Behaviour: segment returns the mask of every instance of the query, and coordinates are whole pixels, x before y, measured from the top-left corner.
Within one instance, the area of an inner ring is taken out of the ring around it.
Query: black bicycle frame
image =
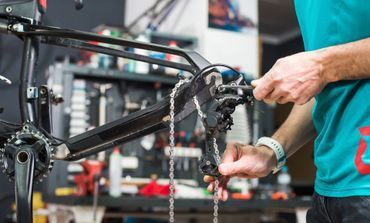
[[[35,113],[34,109],[32,105],[28,103],[27,94],[27,90],[35,85],[34,70],[37,62],[38,50],[38,45],[37,40],[33,37],[25,37],[24,40],[23,52],[20,77],[19,98],[20,106],[20,110],[22,123],[29,122],[33,122],[36,120]]]
[[[19,95],[21,119],[23,123],[32,123],[37,127],[38,118],[35,109],[35,104],[27,97],[27,91],[31,91],[35,84],[34,69],[37,63],[39,43],[42,43],[91,51],[160,65],[186,71],[193,75],[192,81],[181,88],[175,99],[175,118],[176,122],[182,120],[196,109],[191,100],[196,94],[201,105],[213,97],[216,82],[221,77],[219,73],[207,72],[205,76],[196,75],[200,71],[206,68],[211,64],[196,52],[154,44],[108,37],[86,32],[37,25],[24,19],[0,14],[0,19],[5,19],[6,23],[0,23],[0,30],[19,37],[24,41],[20,80]],[[125,117],[83,133],[67,140],[55,148],[56,152],[53,159],[71,161],[80,159],[110,148],[114,146],[159,130],[167,128],[169,123],[168,113],[169,109],[169,100],[167,96],[163,101],[145,109],[131,114]],[[25,162],[15,162],[15,181],[17,217],[18,222],[32,222],[32,196],[35,159],[32,149],[18,152],[17,157],[27,154],[28,158]],[[123,50],[91,44],[92,41],[120,46],[126,48],[135,48],[177,55],[185,59],[188,63],[177,63],[148,57]]]
[[[232,124],[231,114],[236,106],[252,100],[247,96],[235,90],[234,95],[227,93],[221,101],[220,94],[224,94],[221,74],[209,62],[196,52],[154,44],[109,37],[87,32],[40,25],[40,16],[46,8],[46,0],[0,0],[0,12],[4,11],[7,13],[0,13],[0,31],[16,36],[23,40],[23,49],[19,91],[20,112],[22,125],[10,133],[6,133],[4,137],[9,140],[4,149],[14,163],[14,174],[16,197],[16,214],[18,222],[27,223],[32,223],[32,196],[34,180],[38,177],[40,172],[45,173],[48,169],[39,169],[40,162],[38,148],[50,149],[42,152],[46,153],[48,159],[70,161],[78,160],[112,148],[115,146],[160,130],[168,128],[170,121],[170,97],[166,97],[161,101],[145,109],[130,114],[124,117],[68,139],[58,144],[50,132],[50,97],[48,88],[44,86],[35,87],[34,72],[38,56],[40,43],[89,51],[150,63],[185,71],[189,81],[183,84],[178,90],[174,97],[175,109],[175,122],[179,122],[197,110],[193,100],[196,96],[200,106],[213,99],[206,118],[202,118],[207,132],[207,137],[213,136],[216,131],[220,129],[226,131]],[[214,176],[218,176],[217,163],[214,158],[214,152],[211,146],[206,146],[200,165],[203,173]],[[175,62],[153,58],[133,53],[127,48],[141,49],[175,55],[183,58],[187,62]],[[244,78],[240,77],[238,83],[234,82],[230,87],[235,87]],[[17,137],[24,137],[29,140],[23,144],[22,138]],[[36,135],[37,143],[31,143]],[[0,131],[6,129],[0,126]],[[100,45],[91,43],[105,43]],[[16,130],[21,133],[15,135]],[[208,145],[210,141],[206,140]],[[37,145],[39,141],[43,142]]]

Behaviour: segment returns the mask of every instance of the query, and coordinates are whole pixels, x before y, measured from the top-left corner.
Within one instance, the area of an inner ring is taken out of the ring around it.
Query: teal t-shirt
[[[316,97],[316,102],[312,114],[314,125],[318,134],[314,146],[314,162],[317,168],[315,184],[315,191],[323,196],[342,197],[361,195],[370,195],[370,79],[342,81],[330,84]],[[295,0],[296,11],[300,26],[306,51],[308,51],[350,42],[370,37],[370,0]]]

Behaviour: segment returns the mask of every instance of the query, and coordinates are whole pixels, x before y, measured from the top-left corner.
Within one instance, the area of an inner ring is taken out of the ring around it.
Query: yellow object
[[[33,210],[35,210],[40,209],[45,207],[45,205],[43,201],[42,200],[42,194],[40,192],[36,192],[34,193],[33,194]]]
[[[42,194],[39,192],[34,192],[33,195],[33,210],[34,212],[38,210],[38,209],[42,209],[46,207],[46,206],[42,199]],[[33,218],[33,222],[36,223],[47,223],[48,218],[46,217],[48,216],[40,215],[36,215],[34,214]]]
[[[42,198],[42,194],[39,192],[34,192],[33,195],[33,210],[37,210],[38,209],[43,208],[45,207],[45,203],[43,203]],[[14,202],[12,205],[12,210],[15,211],[16,211],[16,206]]]
[[[33,222],[36,223],[47,223],[48,218],[46,217],[48,216],[40,216],[34,215],[33,218]]]
[[[76,188],[66,187],[62,188],[56,188],[55,191],[55,195],[58,196],[68,196],[73,195],[77,192]]]
[[[34,223],[47,223],[48,217],[44,215],[35,215],[35,212],[40,209],[44,209],[46,205],[45,204],[42,199],[42,194],[39,192],[34,192],[33,195],[33,208],[32,208],[34,213],[33,220]],[[16,210],[16,206],[14,202],[11,209],[15,212]]]

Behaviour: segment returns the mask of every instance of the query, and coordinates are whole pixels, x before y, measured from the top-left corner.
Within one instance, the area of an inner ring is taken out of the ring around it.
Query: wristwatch
[[[276,156],[277,160],[277,165],[273,170],[273,174],[277,173],[285,164],[286,162],[286,155],[284,150],[282,146],[279,142],[272,138],[268,137],[260,137],[255,145],[255,147],[262,146],[266,146],[272,149],[274,152]]]

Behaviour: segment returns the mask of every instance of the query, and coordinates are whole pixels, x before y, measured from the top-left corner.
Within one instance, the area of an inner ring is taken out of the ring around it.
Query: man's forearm
[[[370,38],[366,38],[361,40],[349,43],[326,48],[318,51],[318,56],[322,62],[323,75],[324,75],[328,82],[333,82],[343,80],[349,80],[370,78]]]
[[[311,114],[315,99],[311,99],[309,102],[303,105],[294,105],[293,109],[287,119],[283,124],[276,132],[272,137],[282,144],[285,151],[287,157],[291,156],[295,152],[311,139],[315,136],[315,131],[313,126]]]
[[[293,102],[297,104],[305,104],[312,98],[323,90],[327,84],[341,80],[350,80],[370,78],[370,38],[365,39],[345,44],[334,46],[318,50],[299,53],[279,59],[269,71],[264,76],[259,79],[252,81],[251,85],[255,86],[253,93],[257,100],[263,100],[267,103],[276,102],[282,104],[289,102]]]

